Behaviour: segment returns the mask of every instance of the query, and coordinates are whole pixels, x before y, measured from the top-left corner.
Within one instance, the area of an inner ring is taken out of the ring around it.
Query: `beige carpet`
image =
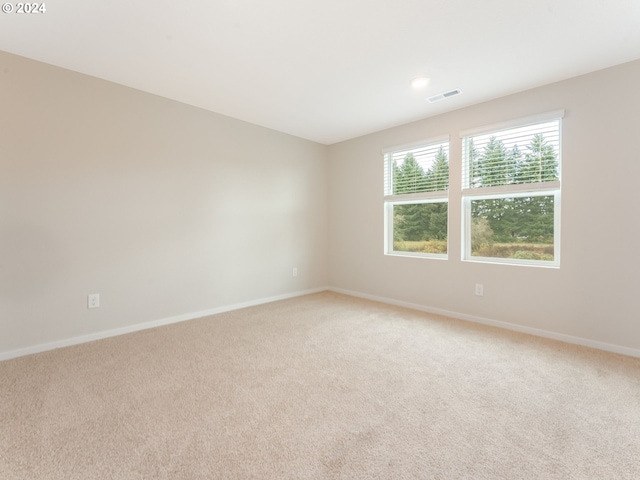
[[[0,363],[0,479],[564,479],[640,479],[640,360],[433,316],[326,292],[16,359]]]

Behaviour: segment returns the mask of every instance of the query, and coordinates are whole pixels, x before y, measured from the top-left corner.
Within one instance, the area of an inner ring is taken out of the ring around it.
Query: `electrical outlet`
[[[298,269],[297,267],[293,267],[292,274],[293,277],[297,277],[298,275]]]
[[[475,285],[475,295],[479,296],[483,296],[483,284],[478,283],[476,284]]]
[[[87,305],[88,309],[99,308],[100,306],[100,298],[99,294],[89,294],[87,298]]]

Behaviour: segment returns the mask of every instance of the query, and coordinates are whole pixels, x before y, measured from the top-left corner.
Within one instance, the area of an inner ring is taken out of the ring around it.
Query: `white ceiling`
[[[454,109],[640,58],[640,0],[157,0],[57,0],[46,2],[45,14],[0,14],[0,50],[53,64],[325,144],[330,144]],[[430,105],[425,97],[456,88],[462,89],[463,95]],[[425,75],[432,80],[427,88],[417,92],[408,85],[412,78]]]

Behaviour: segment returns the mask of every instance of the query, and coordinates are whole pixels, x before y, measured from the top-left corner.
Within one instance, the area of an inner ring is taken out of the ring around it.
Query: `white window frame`
[[[384,158],[384,227],[385,231],[384,240],[384,255],[438,259],[448,259],[449,246],[449,232],[450,216],[449,189],[441,191],[394,195],[388,192],[393,192],[393,169],[392,154],[400,152],[409,151],[444,143],[448,143],[449,175],[449,183],[451,178],[450,149],[450,137],[446,135],[432,138],[423,141],[391,147],[381,151]],[[394,250],[394,238],[393,209],[395,205],[420,204],[427,203],[445,203],[447,207],[447,254],[399,251]]]
[[[462,162],[463,184],[461,192],[462,223],[461,256],[462,261],[472,262],[560,268],[561,210],[561,181],[562,159],[562,119],[564,115],[564,110],[555,111],[511,121],[459,132],[463,149]],[[558,177],[559,181],[521,184],[513,184],[488,187],[470,187],[464,183],[468,176],[468,160],[464,151],[466,143],[465,138],[480,135],[495,133],[510,129],[554,121],[559,120]],[[471,204],[472,200],[479,200],[524,197],[531,196],[554,196],[554,261],[475,256],[471,256]]]

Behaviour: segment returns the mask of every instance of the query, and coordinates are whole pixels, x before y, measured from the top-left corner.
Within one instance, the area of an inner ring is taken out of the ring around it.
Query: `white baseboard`
[[[544,330],[447,310],[439,309],[426,306],[334,287],[320,287],[312,289],[275,296],[219,307],[204,311],[190,313],[177,316],[95,333],[9,351],[0,352],[0,361],[98,340],[143,330],[208,316],[253,306],[315,293],[327,290],[347,295],[434,314],[533,335],[619,354],[640,358],[640,350]]]
[[[195,319],[244,308],[319,292],[328,290],[328,287],[322,287],[264,298],[254,300],[226,306],[219,307],[204,311],[190,313],[168,318],[162,319],[94,333],[62,340],[4,352],[0,352],[0,361],[56,349],[103,339],[152,328]]]
[[[338,293],[388,304],[462,320],[496,327],[545,338],[561,341],[567,343],[584,346],[614,353],[640,358],[640,350],[626,347],[558,333],[554,332],[485,318],[467,314],[429,307],[422,305],[400,301],[393,299],[371,295],[339,288],[329,287],[328,290]]]

